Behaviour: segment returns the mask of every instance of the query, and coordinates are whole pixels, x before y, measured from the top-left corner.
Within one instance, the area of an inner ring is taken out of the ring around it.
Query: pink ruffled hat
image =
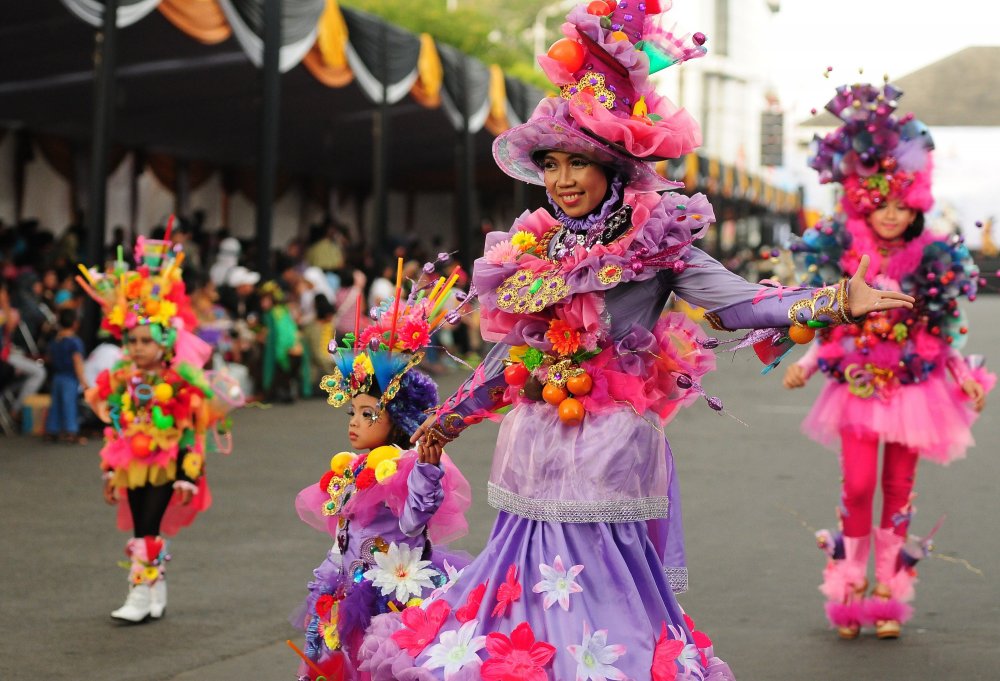
[[[507,175],[531,184],[544,185],[542,170],[536,161],[538,152],[553,150],[582,154],[627,176],[629,188],[638,191],[662,191],[684,186],[656,174],[654,162],[687,154],[701,145],[700,126],[687,112],[656,93],[648,77],[651,73],[705,54],[703,34],[679,36],[660,27],[656,16],[662,14],[658,0],[604,0],[573,8],[561,29],[565,37],[557,42],[538,60],[549,79],[560,88],[560,96],[543,99],[527,122],[499,135],[492,146],[497,164]]]
[[[867,83],[838,86],[836,95],[825,107],[845,123],[824,137],[815,136],[809,163],[818,172],[821,183],[837,182],[843,184],[844,192],[841,203],[849,218],[864,218],[891,198],[898,198],[904,206],[923,212],[930,209],[934,202],[931,187],[934,143],[927,126],[910,114],[897,116],[896,111],[902,91],[887,82],[882,88]]]

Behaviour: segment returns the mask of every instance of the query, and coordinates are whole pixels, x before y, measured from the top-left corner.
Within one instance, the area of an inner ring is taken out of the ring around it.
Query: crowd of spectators
[[[311,227],[304,238],[296,238],[271,254],[271,278],[264,278],[252,265],[257,261],[253,240],[241,241],[224,229],[206,230],[200,214],[174,221],[169,238],[184,254],[184,279],[199,326],[195,332],[214,347],[213,368],[224,368],[236,376],[251,399],[281,403],[319,396],[318,378],[334,368],[328,346],[354,331],[357,304],[363,305],[361,317],[394,296],[396,259],[403,257],[405,282],[450,275],[458,263],[439,256],[440,244],[411,241],[389,243],[376,250],[352,240],[344,228],[332,221]],[[78,328],[87,302],[75,279],[78,264],[86,262],[84,229],[74,224],[57,235],[31,220],[12,225],[0,224],[0,425],[5,432],[30,431],[69,442],[86,442],[76,425],[85,418],[85,410],[67,412],[67,393],[77,395],[120,357],[120,350],[111,338],[80,339]],[[457,366],[456,358],[478,361],[478,321],[473,312],[456,325],[442,330],[422,367],[432,373],[443,373]],[[130,262],[133,237],[118,227],[105,252],[108,259],[116,258],[119,245]],[[460,295],[469,283],[462,272],[452,295]],[[163,225],[146,232],[148,237],[165,238]],[[39,413],[53,414],[43,426]]]

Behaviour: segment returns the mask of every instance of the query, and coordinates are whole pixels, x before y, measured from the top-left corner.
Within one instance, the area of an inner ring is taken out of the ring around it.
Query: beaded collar
[[[548,257],[559,260],[578,246],[583,246],[588,250],[598,244],[607,245],[619,238],[630,228],[633,209],[630,205],[625,204],[611,214],[602,222],[590,228],[585,232],[576,232],[562,223],[551,238],[548,249]]]

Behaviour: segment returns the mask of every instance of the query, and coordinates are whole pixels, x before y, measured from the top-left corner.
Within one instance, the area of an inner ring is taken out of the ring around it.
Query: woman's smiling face
[[[569,217],[580,218],[592,212],[603,202],[608,190],[608,178],[602,166],[582,155],[558,151],[547,151],[541,160],[546,190],[555,202]]]

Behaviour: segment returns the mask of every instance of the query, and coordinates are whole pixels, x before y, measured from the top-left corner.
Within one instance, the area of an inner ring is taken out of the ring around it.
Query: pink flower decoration
[[[496,244],[487,251],[485,255],[485,259],[488,264],[499,265],[515,261],[522,251],[509,240]]]
[[[443,624],[449,615],[451,610],[450,606],[446,601],[438,600],[429,605],[426,610],[419,607],[410,607],[403,610],[401,614],[401,618],[405,627],[393,633],[391,638],[412,657],[417,657],[437,635]]]
[[[488,580],[480,584],[471,591],[464,605],[455,610],[455,616],[456,620],[463,624],[475,618],[479,610],[488,584]]]
[[[430,337],[426,321],[417,319],[408,319],[402,326],[397,335],[396,342],[399,347],[404,350],[416,351],[425,346],[430,342]]]
[[[367,348],[369,343],[375,338],[380,343],[386,342],[383,336],[384,331],[378,324],[372,324],[361,331],[359,340],[358,338],[360,348]]]
[[[651,671],[652,681],[674,681],[677,673],[677,666],[675,662],[685,646],[683,641],[668,638],[667,625],[663,622],[660,636],[654,648]]]
[[[512,632],[509,638],[504,634],[493,632],[486,637],[485,646],[490,656],[481,666],[480,673],[483,681],[547,681],[548,677],[544,669],[555,655],[556,648],[545,641],[536,641],[533,630],[527,622],[522,622]]]
[[[497,604],[492,612],[492,616],[503,616],[511,604],[520,599],[522,592],[522,588],[520,584],[517,580],[517,566],[512,564],[508,569],[505,582],[501,584],[497,591]]]

